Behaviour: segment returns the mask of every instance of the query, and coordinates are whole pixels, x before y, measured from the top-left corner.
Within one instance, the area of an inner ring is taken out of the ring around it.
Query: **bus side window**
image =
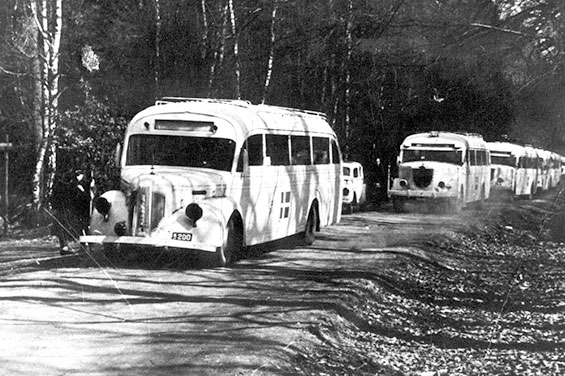
[[[311,165],[310,145],[310,141],[308,136],[291,136],[291,157],[292,165]]]
[[[341,161],[339,148],[334,140],[331,141],[332,155],[332,163],[335,164],[339,164]]]
[[[243,172],[244,168],[244,156],[247,152],[248,164],[250,166],[257,166],[263,164],[263,146],[262,135],[258,134],[259,135],[253,135],[248,138],[243,145],[239,155],[237,168],[237,172]]]
[[[486,152],[483,150],[478,150],[477,153],[477,160],[478,158],[477,164],[482,166],[485,165],[486,165]]]
[[[477,165],[476,155],[476,151],[474,150],[468,150],[468,164],[472,166]]]
[[[247,146],[248,155],[249,161],[249,166],[258,166],[263,164],[263,136],[259,134],[257,135],[253,135],[248,138],[246,142]]]
[[[287,135],[280,135],[266,134],[266,154],[271,160],[271,165],[290,165],[289,154],[289,139]]]
[[[314,164],[329,164],[330,162],[329,139],[321,137],[312,137],[313,148],[314,160]]]

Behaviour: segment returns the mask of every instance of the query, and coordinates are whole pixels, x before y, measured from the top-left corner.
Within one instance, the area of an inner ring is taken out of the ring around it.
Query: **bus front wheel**
[[[312,207],[309,212],[305,227],[304,236],[303,240],[305,245],[312,245],[316,238],[315,230],[316,232],[317,220],[317,210],[313,207]]]
[[[242,227],[239,222],[236,218],[232,217],[229,221],[227,225],[227,236],[223,247],[220,248],[218,255],[218,262],[220,266],[226,266],[230,265],[241,255],[243,248],[243,236]]]
[[[402,213],[404,211],[404,207],[405,201],[403,198],[399,197],[393,197],[392,200],[393,207],[394,211],[398,213]]]

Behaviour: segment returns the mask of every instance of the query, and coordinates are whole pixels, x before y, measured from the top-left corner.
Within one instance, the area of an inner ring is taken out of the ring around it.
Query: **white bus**
[[[457,211],[468,203],[477,201],[482,202],[490,196],[490,157],[487,145],[481,135],[466,133],[430,132],[411,135],[404,140],[400,147],[398,177],[393,180],[389,193],[395,209],[400,212],[408,200],[421,199],[430,202],[447,204],[452,210]]]
[[[489,142],[487,145],[490,151],[491,161],[491,194],[508,195],[511,199],[515,196],[525,196],[529,198],[536,192],[536,161],[537,155],[535,151],[532,147],[519,145],[507,142]]]
[[[537,155],[538,166],[537,167],[538,174],[537,185],[537,193],[545,192],[549,189],[550,181],[550,166],[551,152],[539,148],[535,148]]]
[[[549,188],[552,189],[557,188],[560,183],[561,177],[561,171],[562,167],[561,156],[555,152],[551,152],[550,163],[550,175]]]
[[[343,162],[343,205],[345,210],[351,213],[354,207],[358,206],[361,208],[366,204],[366,185],[364,179],[364,175],[363,166],[358,162]]]
[[[102,243],[107,252],[139,248],[148,249],[176,249],[214,253],[219,264],[226,265],[234,261],[246,247],[302,233],[306,243],[310,245],[320,227],[340,222],[342,195],[341,186],[342,162],[336,136],[322,113],[262,105],[253,105],[247,101],[182,98],[164,98],[134,117],[127,128],[121,158],[121,190],[105,192],[95,201],[90,223],[90,234],[79,239],[84,244]]]

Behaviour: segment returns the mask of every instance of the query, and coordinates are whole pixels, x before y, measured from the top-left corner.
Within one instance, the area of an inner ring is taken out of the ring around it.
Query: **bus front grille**
[[[427,169],[423,166],[417,169],[413,169],[412,173],[413,179],[415,185],[420,188],[424,188],[428,187],[431,183],[433,179],[433,169]]]
[[[135,228],[134,235],[141,236],[145,236],[150,235],[153,230],[156,229],[159,223],[165,214],[165,196],[156,192],[152,192],[151,187],[141,187],[136,195],[136,204]]]

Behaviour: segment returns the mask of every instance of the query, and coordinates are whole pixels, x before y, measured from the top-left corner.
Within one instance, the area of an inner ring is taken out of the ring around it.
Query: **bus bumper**
[[[391,189],[389,191],[389,196],[392,197],[396,196],[398,197],[411,198],[434,199],[447,199],[452,198],[454,199],[458,197],[457,192],[448,190],[440,191],[431,191],[409,190],[405,189],[401,190]]]
[[[79,237],[79,242],[82,244],[92,244],[115,245],[125,245],[140,248],[172,248],[198,251],[202,251],[214,253],[217,249],[217,247],[206,244],[189,241],[169,239],[131,236],[117,236],[95,235],[87,235]]]

